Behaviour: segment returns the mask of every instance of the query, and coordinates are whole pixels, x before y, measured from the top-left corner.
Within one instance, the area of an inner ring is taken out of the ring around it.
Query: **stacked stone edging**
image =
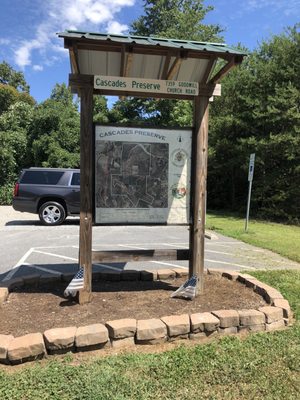
[[[231,280],[235,280],[251,288],[265,299],[268,305],[256,309],[233,310],[214,310],[210,312],[166,316],[144,320],[138,320],[131,318],[109,321],[104,324],[94,324],[86,326],[48,329],[43,333],[32,333],[16,338],[11,335],[0,335],[0,364],[15,364],[42,358],[50,354],[57,354],[72,351],[84,351],[111,347],[115,349],[126,348],[137,345],[151,345],[183,339],[188,339],[200,341],[218,335],[235,334],[249,332],[272,331],[282,329],[291,324],[292,320],[292,313],[288,301],[284,299],[280,292],[249,275],[236,272],[221,271],[209,269],[207,273],[218,275]],[[96,274],[95,279],[122,280],[154,280],[186,276],[186,272],[175,268],[174,270],[138,271],[108,272]],[[66,273],[55,276],[44,276],[34,275],[21,278],[16,278],[0,284],[0,305],[7,300],[10,290],[25,284],[35,284],[49,282],[59,279],[67,282],[73,278],[73,274]]]

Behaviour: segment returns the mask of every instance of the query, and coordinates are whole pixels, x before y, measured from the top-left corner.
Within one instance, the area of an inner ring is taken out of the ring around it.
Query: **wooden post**
[[[92,197],[93,193],[92,188],[92,163],[93,117],[93,86],[80,89],[81,107],[80,144],[80,229],[79,246],[80,250],[79,259],[79,265],[84,268],[84,288],[79,291],[79,303],[84,304],[90,302],[92,298],[92,203],[93,205]]]
[[[191,199],[191,203],[192,219],[190,227],[190,247],[189,276],[197,275],[199,281],[197,294],[203,293],[204,287],[204,251],[205,231],[206,191],[207,169],[208,143],[208,122],[209,96],[201,96],[195,97],[194,106],[194,127],[192,145],[192,180],[191,184],[192,188]]]

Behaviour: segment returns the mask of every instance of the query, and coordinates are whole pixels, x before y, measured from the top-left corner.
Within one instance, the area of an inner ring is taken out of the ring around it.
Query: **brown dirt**
[[[170,294],[184,282],[183,278],[174,280],[150,282],[95,282],[93,286],[93,299],[91,303],[81,306],[74,300],[65,299],[62,294],[67,284],[59,282],[54,285],[45,285],[36,287],[21,288],[10,293],[8,300],[0,309],[0,333],[18,336],[34,332],[42,332],[47,329],[71,326],[82,326],[95,323],[104,323],[109,320],[125,318],[133,318],[140,319],[157,318],[168,315],[177,315],[185,313],[190,313],[210,311],[221,309],[245,309],[256,308],[265,304],[264,300],[251,289],[247,288],[241,283],[228,280],[219,276],[206,275],[204,293],[192,301],[176,298],[170,298]]]

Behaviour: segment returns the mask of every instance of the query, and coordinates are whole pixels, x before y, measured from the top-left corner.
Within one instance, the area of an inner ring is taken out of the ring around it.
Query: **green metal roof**
[[[232,54],[241,55],[246,55],[246,53],[229,46],[225,44],[194,41],[175,39],[170,39],[153,37],[149,37],[130,35],[105,34],[101,33],[85,32],[70,30],[58,33],[59,37],[74,39],[85,39],[103,41],[120,43],[129,44],[133,44],[165,47],[197,51],[203,51]]]

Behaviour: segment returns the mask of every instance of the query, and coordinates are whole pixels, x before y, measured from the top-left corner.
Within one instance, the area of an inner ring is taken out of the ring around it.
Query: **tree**
[[[32,160],[33,165],[48,167],[79,167],[80,151],[79,136],[80,128],[80,119],[78,109],[78,104],[73,103],[73,98],[71,93],[65,84],[60,85],[56,84],[49,99],[40,104],[35,111],[29,132],[29,142],[31,151],[28,158]]]
[[[132,23],[131,34],[136,35],[149,36],[167,38],[174,38],[188,40],[220,42],[222,29],[219,25],[203,24],[203,21],[207,13],[214,9],[210,6],[206,7],[203,0],[162,0],[154,1],[146,0],[144,6],[145,14]],[[184,126],[192,121],[192,107],[191,102],[160,99],[159,100],[147,99],[130,98],[116,103],[113,112],[114,117],[125,123],[129,121],[133,123],[148,123],[152,125],[175,126],[175,125]]]
[[[144,6],[145,14],[132,23],[132,29],[130,33],[136,35],[183,39],[187,40],[206,41],[215,41],[219,42],[221,39],[219,35],[223,31],[219,25],[207,25],[202,23],[207,13],[213,10],[212,6],[205,7],[202,0],[158,0],[156,1],[146,0]]]
[[[29,95],[29,87],[26,82],[23,73],[15,71],[7,62],[0,63],[0,141],[1,145],[0,150],[0,163],[1,167],[0,184],[0,204],[6,204],[10,202],[12,195],[12,186],[16,179],[20,170],[25,164],[27,148],[27,132],[31,119],[35,103],[34,99]]]
[[[107,100],[104,96],[100,96],[98,95],[93,97],[93,122],[96,123],[108,123],[109,121],[109,112],[107,104]]]
[[[11,86],[7,84],[0,84],[0,115],[8,110],[11,105],[18,102],[25,103],[32,105],[36,104],[35,103],[35,100],[26,92],[20,92],[12,86]]]
[[[9,64],[4,61],[0,64],[0,83],[3,84],[11,86],[20,91],[29,93],[29,85],[27,84],[23,73],[15,71]]]
[[[299,203],[300,193],[300,86],[299,82],[300,70],[300,38],[299,27],[295,26],[261,44],[258,49],[251,54],[241,67],[233,71],[222,82],[222,97],[215,100],[211,108],[210,147],[208,182],[208,206],[218,208],[224,208],[241,211],[245,209],[247,193],[247,175],[249,156],[251,152],[256,152],[256,161],[251,208],[252,213],[266,218],[299,221],[300,209]]]

